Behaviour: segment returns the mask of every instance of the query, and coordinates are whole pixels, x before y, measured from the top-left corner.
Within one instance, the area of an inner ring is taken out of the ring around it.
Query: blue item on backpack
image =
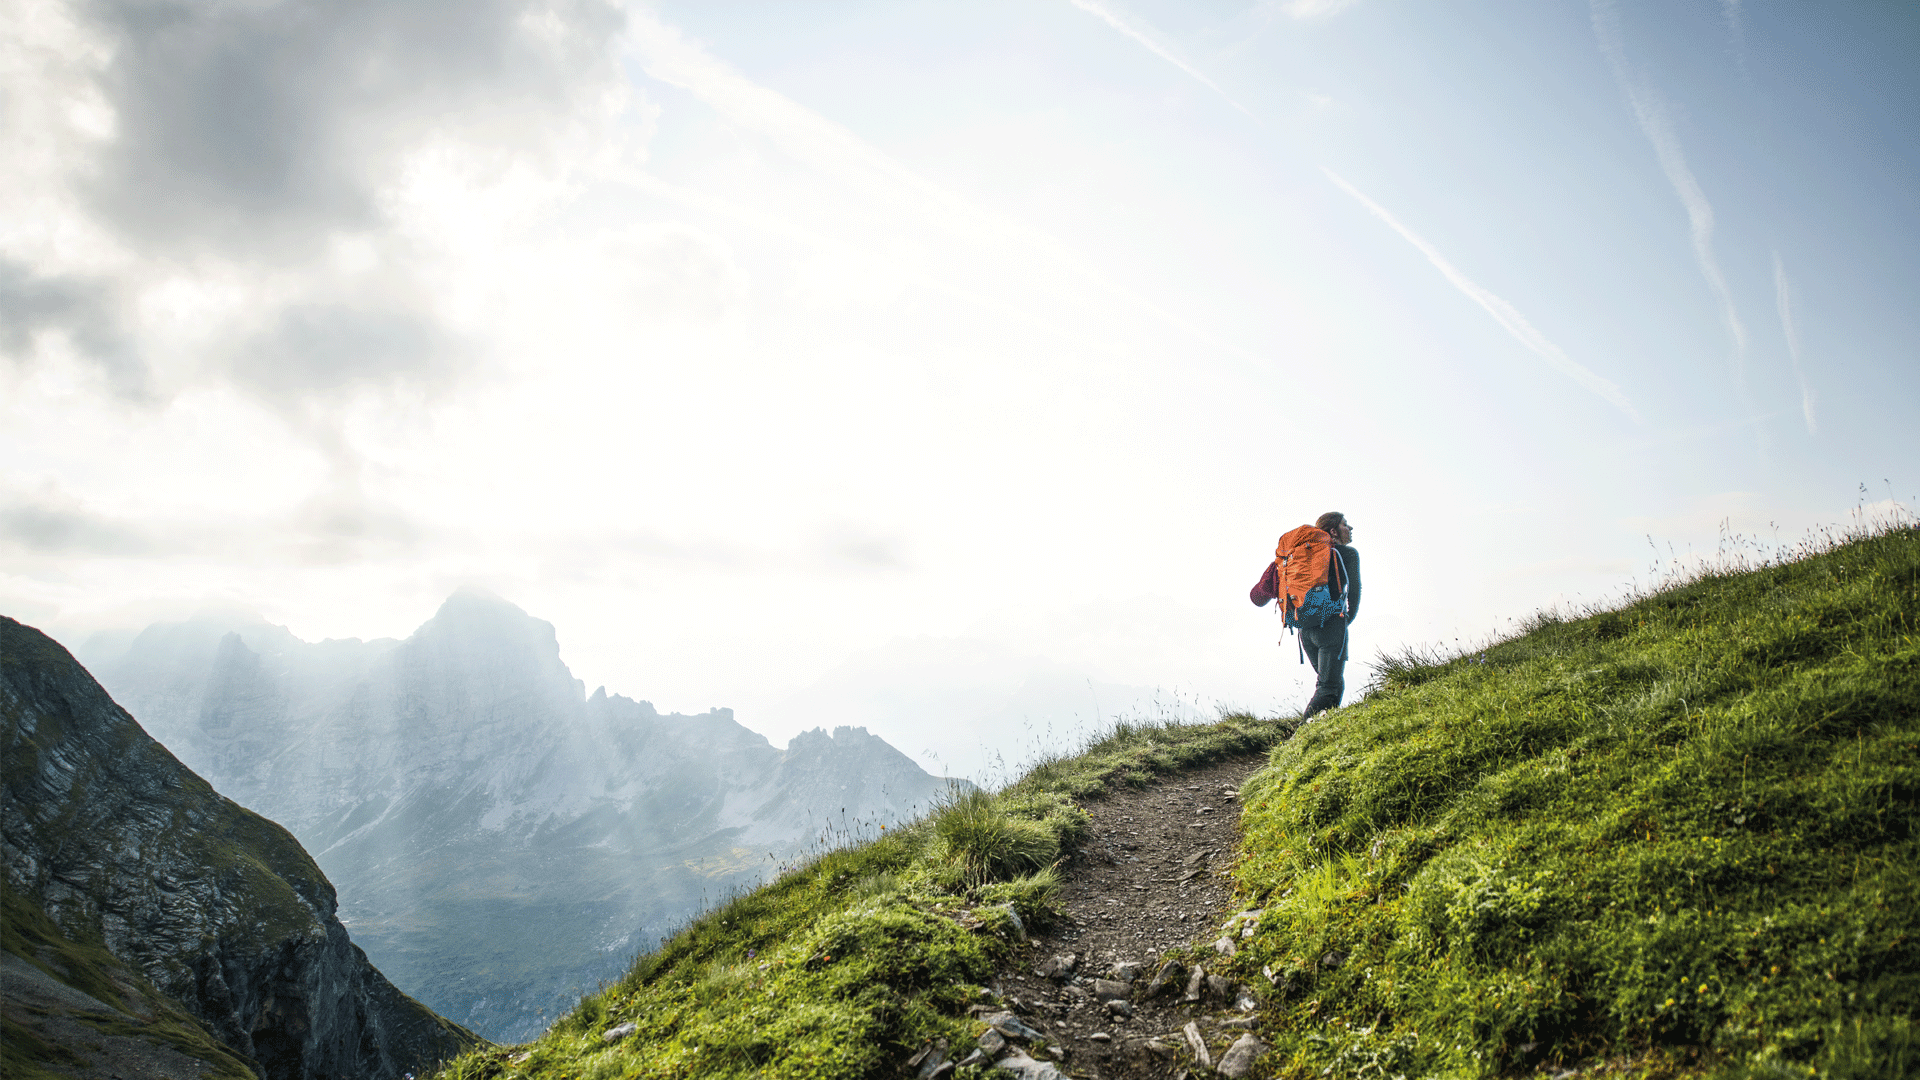
[[[1346,605],[1344,591],[1337,596],[1330,589],[1332,581],[1311,587],[1306,593],[1303,602],[1297,607],[1286,612],[1285,625],[1296,628],[1303,626],[1309,626],[1317,629],[1324,628],[1328,620],[1336,616],[1345,617]],[[1347,580],[1345,560],[1336,547],[1332,553],[1339,561],[1341,571],[1339,580],[1343,584]]]

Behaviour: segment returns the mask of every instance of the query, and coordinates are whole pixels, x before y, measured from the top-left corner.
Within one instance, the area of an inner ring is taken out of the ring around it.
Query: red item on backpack
[[[1280,587],[1277,563],[1270,563],[1257,583],[1250,591],[1249,598],[1253,605],[1263,607],[1278,597]]]

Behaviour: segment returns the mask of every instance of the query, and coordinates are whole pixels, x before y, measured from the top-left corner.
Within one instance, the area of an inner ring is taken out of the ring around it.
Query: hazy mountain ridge
[[[929,804],[946,785],[861,727],[802,733],[783,752],[718,708],[701,715],[663,714],[646,701],[585,689],[561,660],[553,626],[490,594],[463,589],[406,640],[307,642],[254,616],[214,615],[147,628],[119,655],[92,654],[101,678],[161,741],[239,802],[281,822],[300,837],[341,889],[343,919],[385,972],[439,1010],[496,1038],[522,1037],[725,890],[752,883],[822,835],[901,820]]]
[[[287,831],[224,798],[148,736],[64,650],[40,632],[0,616],[0,744],[6,760],[0,810],[9,913],[7,950],[28,965],[8,973],[32,981],[36,973],[60,979],[100,1004],[72,998],[40,1033],[80,1068],[90,1055],[107,1054],[115,1073],[129,1068],[123,1055],[144,1040],[231,1073],[235,1060],[171,1015],[169,1003],[147,997],[142,978],[193,1016],[213,1037],[274,1080],[351,1075],[386,1079],[425,1068],[476,1040],[402,994],[372,967],[337,918],[334,888]],[[107,1044],[64,1024],[106,1025]],[[141,978],[116,975],[119,963]]]

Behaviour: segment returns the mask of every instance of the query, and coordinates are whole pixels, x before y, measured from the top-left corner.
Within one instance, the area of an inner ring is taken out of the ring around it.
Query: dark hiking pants
[[[1323,629],[1301,628],[1299,633],[1303,650],[1317,677],[1315,691],[1305,710],[1304,718],[1310,719],[1318,713],[1339,706],[1344,690],[1343,668],[1346,659],[1347,629],[1345,619],[1329,618]]]

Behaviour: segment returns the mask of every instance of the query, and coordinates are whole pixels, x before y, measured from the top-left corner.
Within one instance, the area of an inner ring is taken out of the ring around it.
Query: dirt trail
[[[1035,934],[1030,951],[997,975],[1000,992],[1014,1000],[1015,1010],[1067,1053],[1058,1063],[1071,1075],[1092,1080],[1127,1080],[1176,1077],[1189,1067],[1194,1055],[1181,1031],[1195,1021],[1216,1062],[1225,1046],[1253,1028],[1255,1013],[1240,1011],[1218,994],[1199,1003],[1181,1003],[1187,980],[1150,999],[1145,991],[1168,950],[1191,944],[1209,945],[1222,936],[1220,926],[1230,915],[1231,886],[1221,874],[1237,850],[1240,784],[1267,761],[1265,753],[1182,772],[1143,789],[1126,789],[1084,804],[1092,819],[1090,836],[1063,869],[1066,918],[1048,934]],[[1129,963],[1140,965],[1130,991],[1131,1016],[1117,1015],[1098,999],[1094,980],[1125,976]],[[1042,975],[1035,970],[1068,953],[1078,958],[1070,974]]]

